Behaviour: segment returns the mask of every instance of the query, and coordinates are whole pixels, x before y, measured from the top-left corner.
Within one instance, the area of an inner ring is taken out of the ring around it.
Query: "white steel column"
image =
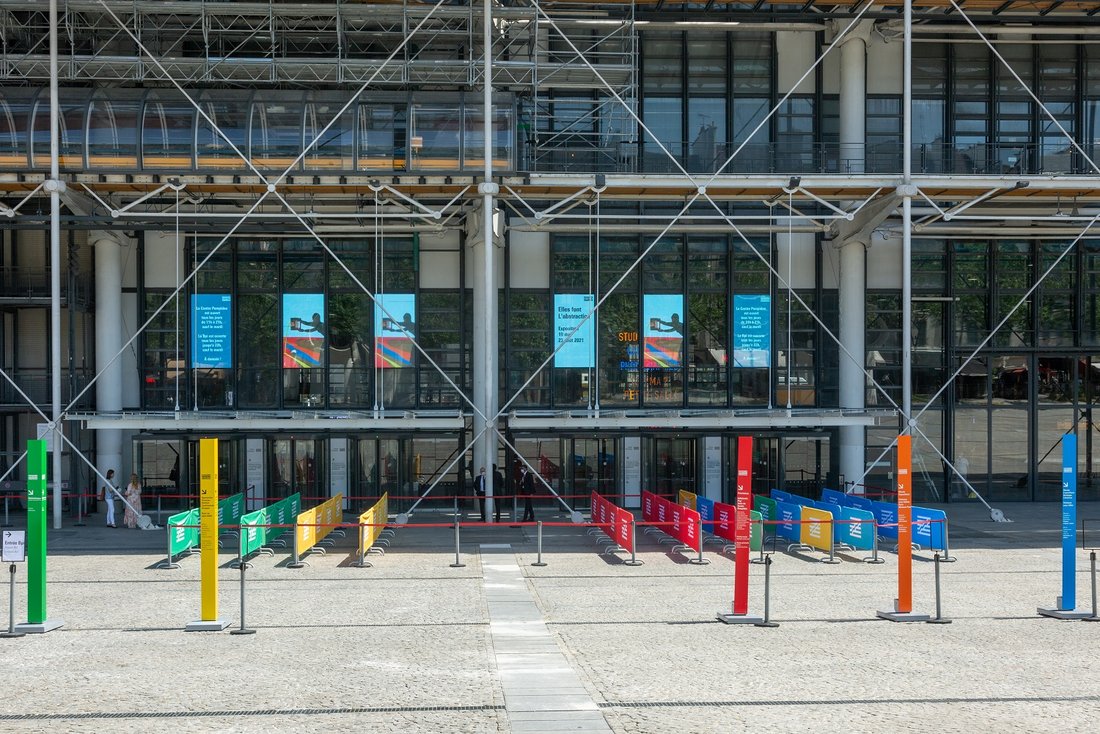
[[[872,25],[867,22],[859,22],[842,41],[840,51],[840,79],[839,100],[840,128],[839,132],[840,148],[840,173],[863,173],[865,169],[866,68],[867,46]]]
[[[483,321],[483,336],[479,350],[475,349],[474,366],[475,382],[479,375],[482,383],[481,392],[475,391],[475,403],[486,417],[487,431],[477,443],[474,455],[481,458],[475,464],[486,467],[485,506],[486,522],[493,522],[494,508],[492,479],[497,450],[496,422],[497,402],[496,377],[498,370],[497,292],[494,244],[494,198],[500,189],[493,179],[492,135],[493,131],[492,102],[492,0],[485,0],[483,22],[483,119],[484,141],[484,179],[478,189],[483,198],[481,220],[482,248],[482,291],[479,310],[475,291],[474,319]]]
[[[50,18],[49,43],[50,94],[50,177],[45,186],[50,194],[50,262],[51,284],[51,327],[50,331],[52,420],[55,428],[52,440],[53,447],[50,479],[53,483],[53,529],[60,529],[62,525],[62,456],[64,445],[60,433],[63,429],[60,423],[61,413],[61,330],[60,307],[61,303],[60,280],[60,205],[59,146],[58,49],[58,15],[57,0],[50,0],[49,12]]]
[[[902,254],[902,389],[903,433],[910,433],[909,420],[912,414],[912,281],[911,264],[912,242],[912,128],[911,106],[912,102],[912,0],[905,0],[904,7],[903,94],[903,231]]]
[[[839,388],[840,404],[843,408],[861,410],[865,408],[866,382],[863,365],[865,359],[866,249],[868,243],[850,238],[840,244],[839,305],[839,338],[842,345],[859,363],[841,353],[839,368]],[[866,47],[870,24],[860,23],[845,39],[841,48],[840,111],[841,170],[853,173],[863,173],[864,167],[866,88]],[[861,426],[846,426],[839,429],[840,447],[840,471],[847,481],[855,481],[864,474],[865,462],[865,429]],[[855,487],[853,491],[862,492],[862,487]]]
[[[93,246],[95,265],[95,365],[99,378],[96,382],[96,412],[122,411],[123,401],[121,357],[111,362],[123,345],[121,326],[123,320],[121,290],[122,286],[122,264],[121,249],[117,240],[107,232],[95,231],[90,233],[89,239]],[[108,469],[115,469],[116,478],[123,476],[121,431],[117,429],[98,429],[96,436],[97,471],[105,475]]]

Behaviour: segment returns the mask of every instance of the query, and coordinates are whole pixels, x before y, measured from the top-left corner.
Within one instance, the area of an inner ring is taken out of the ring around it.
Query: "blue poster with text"
[[[191,338],[191,359],[193,368],[232,368],[232,346],[231,329],[232,319],[231,294],[193,294],[191,299],[192,307]]]
[[[554,355],[554,364],[555,368],[590,368],[594,366],[594,333],[595,313],[585,320],[591,313],[595,304],[594,296],[590,294],[555,294],[554,303],[555,348],[567,341]]]
[[[733,327],[733,367],[738,368],[770,368],[771,322],[770,295],[746,295],[740,294],[734,296]]]

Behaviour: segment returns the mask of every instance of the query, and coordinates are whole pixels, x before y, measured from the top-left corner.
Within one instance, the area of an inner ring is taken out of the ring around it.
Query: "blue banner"
[[[738,368],[768,368],[770,364],[771,338],[771,312],[770,295],[742,295],[734,295],[733,322],[733,367]]]
[[[594,368],[594,326],[596,318],[594,314],[583,323],[580,322],[592,313],[595,303],[594,295],[589,294],[554,294],[554,316],[555,348],[568,340],[554,355],[554,367],[559,368]]]
[[[232,296],[227,294],[193,294],[191,298],[192,308],[191,339],[191,363],[193,368],[210,368],[225,369],[232,368]]]
[[[1060,610],[1075,610],[1076,586],[1075,582],[1076,566],[1076,517],[1077,495],[1077,435],[1068,433],[1063,436],[1062,500],[1062,592]]]
[[[868,511],[833,505],[836,522],[834,522],[834,540],[839,543],[844,543],[858,550],[872,550],[875,531],[874,514]]]
[[[801,509],[798,505],[780,501],[776,501],[778,515],[776,519],[782,522],[776,526],[776,536],[787,539],[790,543],[801,543],[801,537]]]
[[[912,528],[912,538],[913,542],[935,551],[946,551],[945,536],[946,515],[945,511],[913,506],[911,510]]]
[[[898,539],[898,513],[896,504],[888,503],[877,501],[870,501],[872,511],[879,526],[878,533],[881,537],[896,540]]]
[[[713,521],[715,517],[714,506],[714,501],[697,494],[695,502],[695,509],[700,515],[703,525],[703,530],[710,533],[714,533],[714,525]]]
[[[842,492],[826,488],[822,488],[822,501],[829,504],[841,506],[847,506],[846,495]]]

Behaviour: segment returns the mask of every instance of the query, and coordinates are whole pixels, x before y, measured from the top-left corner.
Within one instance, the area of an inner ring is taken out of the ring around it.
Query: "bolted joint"
[[[483,182],[478,185],[478,193],[482,195],[498,195],[500,188],[498,184],[494,182]]]
[[[57,193],[65,192],[67,189],[65,182],[59,179],[46,179],[44,182],[44,190],[48,192],[59,192]]]

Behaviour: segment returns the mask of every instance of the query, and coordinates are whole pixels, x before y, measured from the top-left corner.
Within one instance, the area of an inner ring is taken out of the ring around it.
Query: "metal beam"
[[[70,413],[65,420],[80,422],[85,429],[116,429],[142,431],[167,431],[187,433],[229,433],[286,431],[303,433],[320,432],[405,431],[413,430],[459,432],[465,430],[466,420],[456,411],[446,415],[405,412],[388,415],[383,413],[377,418],[369,414],[295,411],[273,416],[270,412],[251,414],[246,412],[232,413],[182,412],[176,413],[161,412],[108,414]]]

